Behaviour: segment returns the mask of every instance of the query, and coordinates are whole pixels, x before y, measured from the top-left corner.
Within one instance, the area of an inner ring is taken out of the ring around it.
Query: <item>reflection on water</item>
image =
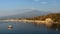
[[[48,26],[44,24],[39,24],[33,23],[29,23],[17,22],[10,22],[6,23],[0,23],[1,28],[0,29],[0,34],[60,34],[60,26],[56,27],[58,26],[55,24],[51,25],[53,26]]]
[[[40,27],[44,26],[49,29],[52,29],[56,31],[60,31],[60,24],[51,24],[53,25],[44,24],[40,23],[42,24],[33,23],[35,26]]]
[[[8,28],[10,30],[13,28]]]
[[[60,24],[53,24],[51,28],[54,29],[56,29],[56,31],[60,31]]]

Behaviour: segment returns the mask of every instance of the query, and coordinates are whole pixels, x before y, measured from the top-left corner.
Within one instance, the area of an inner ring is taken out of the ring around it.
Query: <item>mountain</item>
[[[32,10],[27,12],[26,12],[22,14],[18,14],[13,16],[14,17],[19,17],[17,18],[22,17],[24,18],[25,17],[33,17],[37,16],[46,15],[50,13],[51,12],[47,12],[36,10]]]
[[[13,16],[7,16],[3,18],[22,18],[33,17],[44,15],[46,15],[52,12],[48,12],[37,10],[30,10],[21,14],[11,15]]]
[[[44,15],[40,16],[37,16],[29,19],[31,19],[41,20],[45,20],[46,18],[50,18],[55,22],[59,21],[60,23],[60,13],[52,13],[50,14],[42,16]]]

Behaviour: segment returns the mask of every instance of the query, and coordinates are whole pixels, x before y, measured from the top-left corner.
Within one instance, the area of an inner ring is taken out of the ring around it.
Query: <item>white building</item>
[[[46,18],[45,22],[47,23],[45,24],[52,25],[53,21],[51,18]]]

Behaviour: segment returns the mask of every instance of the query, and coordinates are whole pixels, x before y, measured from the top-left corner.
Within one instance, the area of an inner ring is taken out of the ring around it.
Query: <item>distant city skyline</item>
[[[33,10],[34,9],[42,11],[46,11],[55,12],[60,12],[60,0],[0,0],[0,16],[4,16],[13,15],[18,13],[22,13],[27,12],[22,10],[26,9],[32,9]]]

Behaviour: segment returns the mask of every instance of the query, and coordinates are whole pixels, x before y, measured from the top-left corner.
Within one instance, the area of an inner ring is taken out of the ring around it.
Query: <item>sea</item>
[[[44,24],[39,24],[28,22],[0,22],[0,34],[60,34],[60,30],[58,29],[47,26]]]

